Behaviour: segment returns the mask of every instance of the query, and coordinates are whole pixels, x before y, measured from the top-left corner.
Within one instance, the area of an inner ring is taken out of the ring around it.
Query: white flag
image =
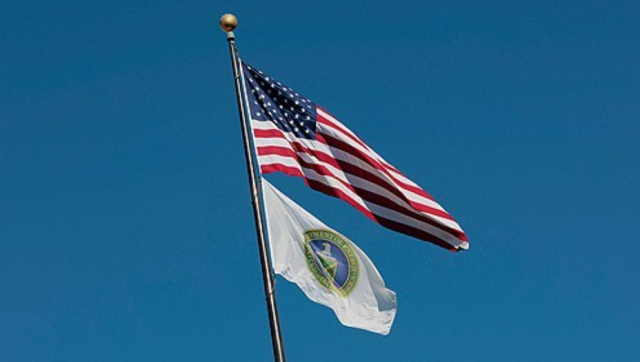
[[[311,300],[333,309],[342,324],[386,335],[390,331],[397,309],[396,294],[392,291],[385,288],[384,281],[371,261],[355,244],[342,235],[331,229],[263,179],[263,187],[272,260],[275,272],[291,282],[296,283]]]

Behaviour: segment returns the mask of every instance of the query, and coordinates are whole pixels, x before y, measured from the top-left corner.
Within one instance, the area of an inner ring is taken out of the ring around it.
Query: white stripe
[[[369,148],[364,146],[357,142],[355,142],[349,138],[339,129],[327,124],[322,124],[318,123],[318,132],[324,134],[334,137],[347,143],[361,152],[380,163],[394,178],[409,185],[420,188],[415,183],[396,171],[383,159],[379,155]]]
[[[404,188],[396,183],[386,175],[374,167],[353,156],[349,153],[333,147],[328,146],[321,142],[299,138],[287,132],[283,132],[274,126],[264,126],[265,123],[272,124],[269,122],[257,121],[259,128],[267,130],[276,130],[285,137],[293,142],[298,142],[315,151],[323,152],[329,157],[338,159],[378,176],[390,185],[398,190],[409,200],[418,206],[412,205],[408,206],[413,210],[426,216],[443,225],[454,229],[463,232],[459,224],[452,219],[444,218],[440,216],[432,214],[427,210],[419,210],[419,206],[426,207],[431,207],[445,212],[440,205],[433,201]],[[297,153],[291,146],[287,140],[279,137],[260,137],[255,139],[256,147],[265,146],[270,146],[285,147]]]
[[[339,138],[351,144],[353,142],[345,135],[350,135],[362,143],[366,147],[366,151],[364,150],[362,151],[367,153],[374,159],[375,159],[385,166],[388,171],[393,173],[398,179],[412,186],[419,187],[419,186],[409,179],[395,170],[395,168],[385,160],[363,141],[352,131],[338,120],[329,114],[320,109],[317,109],[317,112],[332,122],[340,126],[340,128],[333,127],[328,124],[322,124],[322,126],[329,127],[336,132],[344,136],[339,137]]]
[[[284,132],[284,136],[288,139],[294,138],[289,142],[298,142],[302,144],[306,147],[316,152],[321,152],[332,158],[348,163],[363,170],[376,175],[392,187],[396,188],[412,202],[436,209],[446,212],[438,203],[403,187],[376,168],[345,151],[324,144],[318,141],[308,140],[289,136]],[[264,145],[281,146],[291,148],[288,141],[279,137],[258,137],[255,142],[257,147]]]
[[[252,119],[252,125],[254,129],[267,130],[278,130],[282,132],[273,122],[269,121],[263,121]]]
[[[350,164],[378,176],[384,180],[391,186],[398,189],[411,201],[419,204],[446,212],[443,207],[433,200],[432,200],[405,188],[380,170],[345,151],[325,144],[321,142],[297,137],[290,133],[284,132],[271,122],[259,121],[253,121],[252,125],[254,129],[267,130],[277,130],[291,142],[298,142],[302,144],[306,147],[315,151],[321,152],[331,157]],[[266,139],[271,139],[280,140],[283,146],[287,141],[274,137],[255,137],[256,145],[260,145]]]
[[[456,247],[460,247],[464,242],[453,235],[445,231],[431,225],[415,219],[405,214],[374,204],[367,205],[362,198],[333,178],[321,175],[310,169],[302,167],[305,177],[341,191],[347,195],[360,206],[374,214],[396,222],[422,230],[439,238]],[[265,157],[259,155],[259,161],[261,166],[278,165],[282,165],[297,168],[301,167],[295,159],[287,156],[271,155]]]
[[[418,210],[401,198],[384,188],[368,180],[352,174],[346,174],[343,170],[339,169],[328,163],[322,161],[310,154],[305,152],[298,152],[289,145],[288,142],[280,138],[272,138],[268,139],[261,139],[257,147],[270,147],[268,146],[285,147],[290,149],[302,159],[308,163],[323,166],[331,173],[333,177],[355,187],[360,188],[385,197],[396,204],[406,209],[406,211],[427,217],[448,227],[460,231],[460,227],[455,221],[424,211]]]

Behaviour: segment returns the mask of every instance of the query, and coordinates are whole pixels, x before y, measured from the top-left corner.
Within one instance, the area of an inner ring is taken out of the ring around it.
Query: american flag
[[[303,178],[308,187],[343,200],[374,221],[392,230],[427,241],[453,251],[468,248],[467,237],[451,215],[420,187],[387,162],[352,132],[334,117],[311,101],[280,82],[242,61],[241,72],[255,146],[262,174],[278,172]]]

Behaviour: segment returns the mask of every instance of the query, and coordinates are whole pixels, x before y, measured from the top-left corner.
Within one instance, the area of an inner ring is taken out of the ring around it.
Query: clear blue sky
[[[390,336],[384,337],[341,326],[330,310],[310,302],[294,285],[279,279],[277,294],[289,361],[555,361],[640,361],[640,350],[640,168],[640,3],[636,1],[267,1],[230,1],[222,6],[212,1],[4,1],[0,5],[0,361],[271,361],[271,347],[226,40],[216,24],[220,15],[230,11],[239,15],[238,44],[245,59],[330,110],[387,159],[438,198],[468,232],[471,250],[457,255],[379,227],[342,202],[307,189],[299,179],[276,175],[269,180],[329,225],[349,236],[365,250],[399,298],[399,312]]]

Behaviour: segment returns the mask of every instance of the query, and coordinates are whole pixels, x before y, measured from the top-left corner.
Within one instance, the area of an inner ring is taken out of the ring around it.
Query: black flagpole
[[[254,159],[254,154],[251,147],[246,115],[245,103],[242,94],[240,75],[240,65],[235,45],[235,36],[233,31],[237,26],[237,21],[236,17],[230,14],[224,14],[220,20],[220,26],[226,33],[230,51],[239,113],[240,117],[246,162],[250,184],[251,198],[252,202],[262,270],[263,281],[269,318],[274,357],[276,362],[285,362],[285,358],[280,326],[275,296],[274,282],[267,248],[262,215],[263,209],[259,192],[260,188],[256,174]]]

